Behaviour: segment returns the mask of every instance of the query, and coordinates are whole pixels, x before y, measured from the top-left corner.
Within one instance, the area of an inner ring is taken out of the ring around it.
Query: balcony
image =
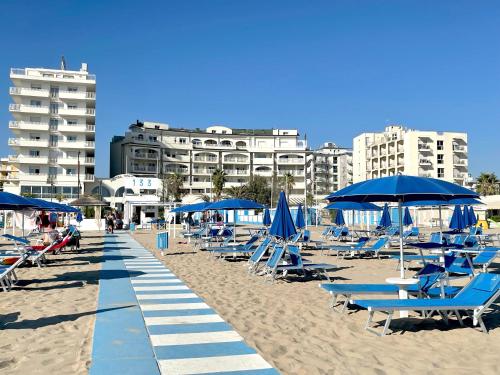
[[[95,84],[96,78],[95,74],[87,74],[79,72],[72,71],[58,72],[53,72],[48,70],[26,69],[12,68],[10,71],[10,78],[25,79],[33,80],[50,81],[71,82],[75,83],[78,82],[90,84]]]
[[[249,163],[248,158],[244,158],[240,157],[241,158],[235,157],[227,157],[224,159],[224,163]]]
[[[239,176],[244,175],[242,176],[247,176],[249,175],[249,171],[248,169],[242,170],[230,170],[224,169],[224,172],[229,176]]]
[[[9,128],[15,130],[15,129],[26,130],[30,130],[45,131],[49,130],[49,123],[37,122],[13,121],[9,121]]]
[[[28,164],[48,164],[48,157],[46,156],[38,156],[34,157],[30,156],[18,156],[18,161],[19,163]]]
[[[195,156],[193,159],[194,161],[199,162],[217,163],[218,162],[216,157],[199,157]]]
[[[278,158],[278,163],[281,164],[300,164],[300,165],[304,164],[305,160],[304,158]]]
[[[155,153],[136,152],[134,153],[133,153],[131,157],[137,159],[150,159],[154,160],[158,159],[158,155]]]
[[[255,165],[260,164],[265,165],[269,165],[273,164],[273,158],[254,158],[253,160],[253,164]]]
[[[20,104],[10,104],[9,106],[9,110],[10,112],[19,113],[28,113],[45,114],[49,114],[49,107],[47,106],[39,106]]]
[[[64,99],[85,100],[95,100],[96,96],[96,92],[86,91],[59,91],[58,96],[59,94],[59,98]]]
[[[95,158],[93,157],[85,157],[84,159],[84,163],[87,164],[93,164],[91,165],[95,164]]]
[[[21,87],[10,87],[9,91],[10,95],[15,95],[26,96],[35,97],[48,98],[49,96],[49,90],[41,89],[37,89]]]
[[[82,133],[87,131],[87,126],[82,124],[76,125],[62,124],[58,124],[57,126],[57,130],[63,132],[71,132]]]
[[[190,161],[190,157],[187,155],[180,155],[170,156],[164,155],[164,159],[165,161],[178,162],[188,162]]]
[[[95,116],[95,108],[59,108],[58,110],[58,114],[64,116]]]
[[[38,139],[33,139],[13,138],[9,138],[8,142],[9,146],[13,146],[40,147],[47,147],[48,145],[48,140]]]
[[[453,145],[453,151],[459,153],[457,152],[462,153],[467,153],[468,149],[467,151],[467,146],[463,145]]]
[[[278,176],[282,176],[281,177],[288,173],[292,175],[293,176],[303,176],[304,174],[304,170],[279,170],[278,172]]]
[[[419,161],[419,165],[426,166],[432,166],[432,164],[431,160],[427,159],[420,159]]]
[[[468,163],[467,159],[455,159],[454,158],[453,163],[454,166],[465,167],[469,164]]]
[[[423,143],[419,143],[418,146],[418,150],[421,152],[432,152],[431,146],[428,144]]]
[[[86,131],[91,132],[95,132],[95,125],[91,125],[87,124],[86,127]]]
[[[9,155],[8,158],[9,162],[17,162],[19,158],[18,159],[18,155]]]
[[[87,181],[91,182],[94,181],[95,177],[93,174],[85,174],[84,180]]]
[[[87,148],[95,148],[95,141],[85,141],[84,143],[84,147]]]
[[[216,169],[211,169],[197,168],[193,168],[193,174],[201,175],[202,174],[207,174],[212,175],[215,170]]]

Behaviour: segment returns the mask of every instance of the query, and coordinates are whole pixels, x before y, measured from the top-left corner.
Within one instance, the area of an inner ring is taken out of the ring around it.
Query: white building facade
[[[463,185],[468,181],[468,155],[467,134],[458,132],[419,131],[399,126],[387,126],[383,132],[373,133],[363,133],[353,139],[353,183],[375,178],[400,174],[437,178]]]
[[[20,69],[11,69],[10,76],[12,83],[10,93],[13,103],[8,106],[13,118],[8,125],[13,135],[8,142],[14,153],[8,157],[10,162],[18,168],[17,179],[6,185],[5,190],[20,194],[29,194],[36,197],[47,198],[58,195],[68,199],[76,198],[79,193],[83,193],[84,184],[94,180],[95,153],[95,121],[96,77],[88,72],[87,64],[83,63],[80,70],[74,71],[63,69],[28,68]]]
[[[264,129],[233,129],[223,126],[211,126],[205,130],[172,128],[166,124],[146,122],[139,122],[130,126],[129,131],[123,136],[113,138],[110,147],[110,177],[121,174],[131,174],[137,176],[158,176],[178,172],[184,176],[184,190],[190,194],[211,194],[212,188],[211,176],[216,168],[222,168],[226,174],[226,182],[225,187],[240,186],[248,182],[252,176],[257,175],[269,178],[270,184],[273,179],[278,179],[288,173],[294,177],[294,186],[289,196],[299,199],[304,198],[307,148],[306,140],[299,139],[298,130]]]

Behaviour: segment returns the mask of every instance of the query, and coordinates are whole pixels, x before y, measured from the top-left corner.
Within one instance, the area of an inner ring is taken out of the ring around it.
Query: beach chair
[[[424,317],[429,317],[428,311],[437,311],[444,319],[447,323],[449,312],[453,312],[461,326],[464,326],[460,312],[465,311],[468,316],[472,318],[473,326],[479,325],[483,332],[487,333],[488,331],[482,319],[483,314],[500,295],[500,274],[482,273],[473,278],[461,291],[452,298],[437,299],[401,299],[369,300],[354,300],[350,302],[368,310],[369,314],[365,328],[371,332],[381,336],[385,335],[390,326],[394,313],[400,311],[415,311],[424,312]],[[387,317],[381,333],[376,332],[373,327],[373,318],[375,312],[385,313]]]
[[[324,251],[332,251],[337,252],[337,257],[342,256],[342,259],[346,257],[344,256],[349,253],[358,253],[363,247],[367,245],[370,239],[367,237],[359,237],[356,243],[352,245],[327,245],[321,246],[314,248],[317,250],[321,250],[321,254],[322,256]]]
[[[22,265],[26,260],[29,254],[23,253],[19,255],[6,255],[1,257],[0,268],[0,285],[5,293],[10,290],[17,283],[18,279],[16,273],[16,269]]]
[[[328,226],[324,228],[320,235],[320,238],[324,239],[322,240],[327,240],[331,234],[334,228],[333,226]]]
[[[323,283],[318,286],[325,290],[333,297],[330,306],[335,312],[342,313],[346,310],[353,295],[398,295],[399,289],[398,285],[386,284],[349,284]],[[418,284],[409,285],[407,290],[410,295],[416,295],[420,297],[449,297],[458,293],[461,289],[460,287],[445,285],[444,281],[447,275],[444,268],[433,264],[428,264],[412,277],[419,279]],[[344,298],[341,309],[336,308],[339,296]]]
[[[254,235],[244,244],[240,244],[232,246],[224,246],[208,249],[209,254],[216,255],[220,257],[229,254],[236,256],[236,254],[244,255],[246,254],[253,253],[255,249],[254,250],[255,243],[260,239],[259,235]]]
[[[253,274],[257,273],[259,265],[264,256],[268,249],[274,248],[275,245],[271,238],[265,238],[253,253],[248,261],[248,273]]]
[[[379,258],[379,254],[381,249],[385,247],[389,242],[389,237],[387,236],[382,236],[377,239],[377,240],[372,246],[368,247],[360,247],[357,251],[358,254],[364,254]]]
[[[329,237],[329,240],[334,241],[340,241],[341,239],[346,237],[349,236],[349,230],[347,227],[343,226],[341,227],[335,227],[331,233]]]
[[[474,267],[480,267],[484,273],[486,272],[490,264],[494,261],[497,256],[498,252],[495,250],[483,250],[478,252],[474,258],[459,257],[456,252],[449,255],[445,255],[445,268],[447,272],[451,275],[467,276],[472,277],[475,273]]]

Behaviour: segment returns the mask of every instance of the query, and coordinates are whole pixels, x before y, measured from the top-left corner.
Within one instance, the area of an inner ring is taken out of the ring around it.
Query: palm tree
[[[223,191],[226,180],[226,176],[225,172],[221,169],[217,168],[218,169],[215,169],[212,175],[212,188],[213,192],[215,195],[215,200],[219,200]]]
[[[287,196],[287,200],[289,199],[289,195],[292,190],[295,183],[294,177],[290,172],[286,172],[280,179],[280,187],[285,190],[286,196]]]
[[[175,201],[180,201],[183,194],[184,177],[180,173],[176,172],[177,173],[169,174],[167,178],[167,182],[168,194],[171,194],[174,198]]]
[[[494,173],[488,173],[482,172],[477,179],[477,191],[479,194],[484,196],[498,194],[500,189],[500,182]]]
[[[246,187],[246,186],[241,185],[243,186],[234,186],[224,189],[224,193],[232,198],[245,199],[248,197],[248,191]]]

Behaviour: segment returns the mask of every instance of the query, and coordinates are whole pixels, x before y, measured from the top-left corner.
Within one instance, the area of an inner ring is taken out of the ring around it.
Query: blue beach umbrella
[[[391,226],[392,224],[392,223],[389,211],[388,205],[387,202],[384,206],[381,218],[379,224],[380,227],[386,228]]]
[[[297,233],[286,199],[284,192],[280,192],[279,199],[274,218],[271,226],[269,232],[273,236],[279,238],[286,241],[289,238]]]
[[[257,202],[251,200],[241,199],[227,199],[223,200],[209,204],[202,210],[234,210],[255,209],[261,209],[265,207]]]
[[[295,222],[296,228],[301,229],[305,227],[304,215],[303,213],[302,206],[300,203],[297,210]]]
[[[403,221],[403,225],[405,226],[409,226],[413,224],[413,221],[408,207],[406,207],[404,212]]]
[[[477,218],[474,211],[472,206],[470,206],[469,209],[469,221],[471,226],[473,226],[477,224]]]
[[[191,204],[178,207],[174,208],[169,212],[199,212],[204,211],[206,207],[211,203],[208,202],[201,202],[199,203]]]
[[[449,228],[454,230],[461,231],[465,228],[462,212],[459,205],[455,205],[454,211],[452,217],[450,221]]]
[[[264,211],[263,218],[263,225],[266,226],[266,227],[271,225],[271,218],[269,209],[266,207]]]
[[[471,225],[469,221],[470,217],[469,216],[469,211],[467,206],[464,206],[463,211],[463,217],[464,227],[466,228],[470,226]]]
[[[345,210],[368,211],[380,211],[383,209],[382,208],[372,203],[366,202],[362,203],[358,202],[338,201],[334,201],[336,202],[331,203],[324,208],[328,209]]]
[[[452,183],[443,180],[414,176],[397,175],[393,176],[385,177],[365,181],[351,185],[325,197],[331,202],[340,201],[373,202],[398,202],[400,245],[400,256],[401,264],[404,264],[404,256],[402,230],[403,229],[402,206],[403,202],[428,200],[447,201],[460,198],[479,198],[479,195],[473,191]],[[404,278],[405,272],[405,267],[400,267],[400,272],[401,278]]]
[[[0,192],[0,209],[5,210],[21,210],[27,208],[32,208],[37,206],[34,204],[28,199],[11,193],[5,192]]]
[[[336,212],[335,220],[334,223],[339,226],[344,226],[345,224],[344,216],[343,215],[343,211],[339,209]]]

